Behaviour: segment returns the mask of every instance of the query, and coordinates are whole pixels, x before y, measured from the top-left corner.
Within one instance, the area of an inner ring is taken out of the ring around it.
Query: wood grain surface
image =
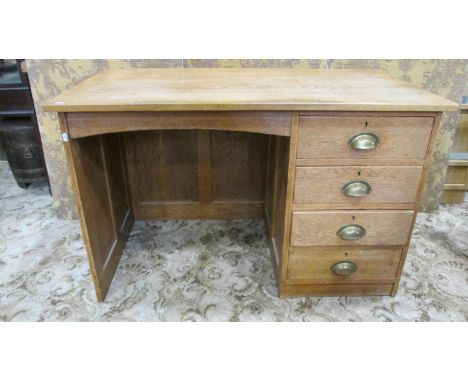
[[[268,135],[228,131],[188,130],[155,130],[119,134],[125,138],[129,183],[134,214],[137,219],[215,219],[238,218],[258,218],[262,216],[264,207],[267,167]]]
[[[67,113],[71,138],[77,138],[94,135],[122,132],[153,130],[192,130],[197,129],[247,132],[286,136],[290,136],[291,114],[287,112],[269,111],[225,112],[125,112],[93,113]]]
[[[44,111],[75,112],[110,111],[250,110],[352,110],[395,111],[431,111],[458,110],[458,104],[411,84],[376,71],[291,69],[228,69],[222,68],[192,69],[153,69],[107,70],[88,79],[47,102],[44,107]]]
[[[365,116],[351,116],[348,114],[340,116],[309,116],[300,118],[299,141],[297,153],[297,158],[340,159],[421,159],[425,158],[434,121],[434,117],[415,117],[381,116],[377,114]],[[380,143],[376,149],[360,151],[351,149],[348,142],[352,136],[364,132],[371,132],[378,136]]]
[[[380,248],[327,247],[291,247],[289,251],[289,259],[287,279],[296,283],[338,283],[355,282],[359,283],[366,282],[390,282],[395,280],[401,255],[401,248],[396,249]],[[330,269],[334,264],[341,261],[349,261],[353,262],[357,265],[357,269],[351,276],[337,276]]]
[[[215,202],[238,201],[259,201],[263,202],[265,197],[265,190],[267,159],[268,140],[266,136],[261,134],[249,134],[236,132],[222,131],[213,131],[211,134],[211,186],[212,200]]]
[[[293,212],[292,224],[291,241],[291,246],[353,246],[368,245],[401,246],[407,243],[414,214],[414,211],[408,210],[395,211],[361,210],[355,211],[352,210],[348,211],[317,211],[307,212],[297,211]],[[342,227],[350,224],[358,224],[365,228],[367,232],[365,236],[357,240],[343,240],[337,236],[337,231]]]
[[[134,222],[134,217],[130,205],[127,183],[126,170],[126,161],[122,142],[119,136],[115,135],[89,137],[78,140],[70,140],[64,144],[81,225],[85,245],[98,301],[103,301],[110,285]],[[68,133],[68,125],[64,115],[60,113],[59,118],[62,132]]]
[[[309,203],[352,204],[356,205],[374,203],[415,203],[423,166],[324,166],[320,167],[297,167],[294,194],[294,203]],[[371,187],[371,191],[367,196],[355,197],[346,196],[342,191],[342,187],[350,181],[366,181]]]
[[[267,234],[269,247],[271,252],[272,262],[279,286],[281,264],[286,256],[284,243],[286,234],[285,228],[286,220],[286,211],[289,163],[288,159],[289,155],[290,139],[287,137],[271,136],[269,141],[268,150],[268,158],[265,200],[265,223]],[[295,134],[296,129],[292,128],[293,134]],[[293,118],[294,122],[297,119]]]
[[[311,284],[289,285],[284,285],[281,289],[281,297],[319,296],[360,296],[369,295],[386,296],[391,294],[394,286],[394,283],[382,284],[371,284],[343,283],[341,284]]]

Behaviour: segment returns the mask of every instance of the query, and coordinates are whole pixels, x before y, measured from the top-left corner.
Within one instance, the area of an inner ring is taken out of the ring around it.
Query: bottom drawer
[[[392,281],[396,278],[402,250],[401,248],[393,249],[367,248],[363,249],[335,247],[291,247],[289,251],[289,257],[287,277],[287,283],[342,283],[377,282]]]

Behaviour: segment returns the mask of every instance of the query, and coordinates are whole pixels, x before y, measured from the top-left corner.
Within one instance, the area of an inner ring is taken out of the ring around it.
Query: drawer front
[[[34,110],[33,100],[29,88],[17,88],[19,89],[12,88],[14,89],[2,90],[0,92],[0,110],[3,111],[13,112],[14,111],[27,111]]]
[[[415,203],[420,179],[422,172],[422,166],[338,166],[326,167],[297,167],[296,172],[294,194],[294,203],[355,204],[378,203]]]
[[[445,179],[445,184],[465,184],[465,183],[468,179],[466,179],[466,174],[468,173],[467,168],[468,167],[462,166],[449,166],[447,170],[446,181]]]
[[[287,278],[289,280],[307,283],[326,282],[346,282],[373,281],[378,282],[383,279],[391,280],[396,278],[401,254],[401,248],[395,249],[382,249],[376,248],[362,249],[335,247],[291,247],[289,253],[289,258]],[[347,270],[346,266],[349,262],[352,265]]]
[[[390,117],[384,116],[380,117],[352,116],[302,116],[300,122],[298,141],[297,158],[302,159],[425,159],[434,119],[430,117]],[[363,132],[371,133],[378,137],[379,142],[376,148],[364,150],[352,149],[349,143],[350,139]]]
[[[331,211],[319,211],[307,212],[297,211],[293,213],[292,218],[291,241],[291,246],[350,246],[373,245],[402,246],[407,242],[413,220],[414,212],[409,210],[397,211],[377,211],[373,210],[363,211]],[[345,229],[350,237],[354,237],[354,240],[348,240],[344,239],[337,234],[340,229]],[[353,229],[354,233],[362,228],[366,231],[362,235],[353,235]]]

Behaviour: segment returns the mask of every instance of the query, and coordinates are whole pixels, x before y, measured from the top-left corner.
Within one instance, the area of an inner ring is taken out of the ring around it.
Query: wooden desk
[[[135,219],[187,219],[264,218],[281,296],[312,295],[391,295],[396,293],[410,239],[433,139],[443,111],[456,110],[458,105],[410,84],[378,73],[341,70],[199,69],[139,69],[102,72],[50,101],[44,109],[58,113],[83,234],[98,300],[104,299]]]

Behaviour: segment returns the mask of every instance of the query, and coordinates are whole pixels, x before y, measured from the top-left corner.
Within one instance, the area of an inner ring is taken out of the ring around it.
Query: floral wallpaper
[[[172,67],[176,68],[193,67],[244,67],[283,68],[359,69],[380,70],[400,79],[420,85],[428,90],[457,102],[461,100],[468,79],[468,60],[370,60],[364,59],[354,60],[332,59],[309,60],[303,59],[268,60],[244,60],[240,59],[228,60],[209,59],[197,60],[186,59],[182,60],[31,60],[26,60],[36,107],[54,199],[54,206],[60,218],[70,219],[77,218],[62,145],[57,117],[54,113],[45,113],[41,110],[43,102],[100,71],[110,68],[143,67]],[[428,211],[435,209],[442,192],[442,186],[445,175],[448,153],[452,144],[458,117],[457,111],[445,115],[436,140],[432,158],[432,169],[426,181],[423,203],[423,210]]]

